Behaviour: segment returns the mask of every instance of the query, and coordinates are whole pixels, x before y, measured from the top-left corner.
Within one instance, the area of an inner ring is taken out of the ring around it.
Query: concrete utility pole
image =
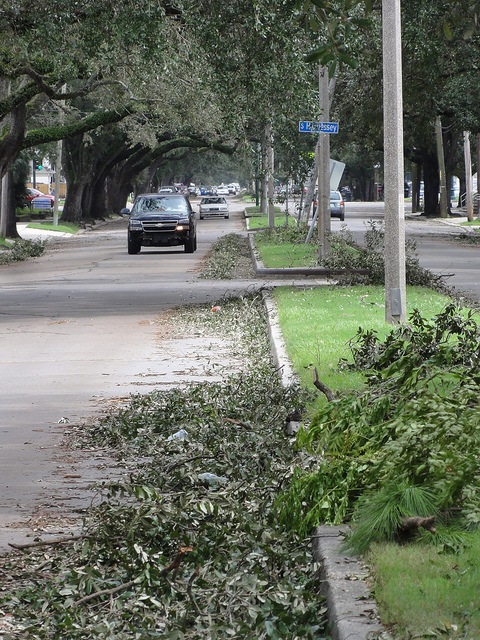
[[[469,132],[465,131],[464,134],[464,151],[465,167],[466,189],[466,201],[467,217],[468,221],[473,221],[473,187],[471,161],[471,156]],[[478,172],[477,174],[477,181],[478,179]]]
[[[273,228],[275,224],[274,215],[274,159],[273,136],[272,125],[269,123],[266,128],[265,134],[266,144],[266,156],[267,190],[267,195],[268,227]]]
[[[400,323],[406,321],[405,233],[404,198],[403,112],[401,48],[401,23],[400,0],[382,0],[383,53],[383,101],[384,123],[384,186],[385,208],[385,317],[387,322]]]
[[[60,176],[62,165],[62,159],[63,141],[59,140],[57,143],[57,156],[55,170],[55,194],[53,218],[53,225],[58,227],[58,221],[59,217],[58,213],[59,209],[60,189]],[[62,123],[64,122],[63,111],[59,108],[60,122]],[[61,93],[65,93],[66,89],[66,84],[64,84],[61,89]]]
[[[11,175],[8,169],[1,180],[0,185],[1,194],[0,195],[0,237],[5,238],[8,232],[8,223],[7,219],[8,203],[9,190]],[[7,96],[11,94],[11,84],[9,80],[0,80],[0,95]]]
[[[330,252],[331,248],[329,236],[331,229],[330,202],[330,141],[328,133],[320,133],[318,145],[318,197],[317,201],[318,215],[318,254],[320,260],[326,257]],[[326,67],[319,66],[319,94],[320,108],[324,122],[328,122],[330,109],[328,71]]]
[[[268,186],[267,179],[267,158],[266,145],[265,134],[261,148],[261,183],[260,206],[262,215],[266,216],[268,213],[268,197],[267,190]]]
[[[478,197],[480,194],[480,134],[477,134],[476,139],[476,174],[477,178],[476,185],[476,191]]]
[[[440,212],[442,218],[448,218],[448,209],[446,177],[444,154],[441,119],[437,116],[435,125],[436,135],[436,141],[440,180]]]
[[[7,215],[8,201],[9,191],[11,176],[10,171],[7,171],[1,180],[1,189],[0,212],[0,237],[7,237]]]

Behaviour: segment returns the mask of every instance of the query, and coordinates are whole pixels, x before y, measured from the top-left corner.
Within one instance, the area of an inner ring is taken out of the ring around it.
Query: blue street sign
[[[338,123],[321,122],[301,121],[299,123],[299,132],[315,133],[319,133],[321,132],[326,133],[337,134],[339,125]]]

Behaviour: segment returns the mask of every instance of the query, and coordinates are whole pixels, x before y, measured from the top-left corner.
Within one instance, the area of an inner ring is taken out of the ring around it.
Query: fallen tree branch
[[[76,535],[72,536],[48,541],[38,541],[30,543],[20,544],[12,543],[8,543],[10,547],[21,550],[24,549],[45,546],[70,543],[69,542],[81,539],[85,536],[81,535]]]
[[[78,600],[73,603],[73,607],[76,607],[84,603],[105,595],[112,595],[117,592],[126,589],[135,584],[135,580],[131,580],[130,582],[120,584],[116,587],[99,591],[86,596]]]
[[[88,595],[74,602],[72,606],[76,607],[84,603],[106,595],[111,595],[117,592],[128,588],[132,586],[136,583],[136,580],[131,580],[110,589],[101,590],[97,592]],[[185,554],[193,550],[193,547],[181,547],[173,561],[158,573],[159,577],[163,577],[173,570],[173,581],[175,579]]]
[[[318,376],[318,372],[316,367],[314,367],[313,374],[313,383],[315,387],[325,394],[328,401],[331,401],[335,399],[333,392],[320,380]]]
[[[248,430],[252,430],[253,428],[251,424],[243,422],[239,420],[230,418],[223,418],[223,421],[226,422],[240,426],[245,428]]]
[[[404,517],[401,522],[400,527],[403,531],[409,532],[418,528],[422,527],[434,534],[436,530],[433,524],[435,520],[435,516],[433,516],[426,518],[416,516],[414,517]]]
[[[193,461],[201,459],[215,459],[216,456],[212,455],[208,455],[202,454],[203,455],[198,455],[175,462],[170,464],[166,469],[166,473],[169,473],[174,469],[178,467]]]
[[[190,578],[187,587],[186,591],[196,611],[199,616],[204,616],[207,614],[203,614],[199,608],[192,591],[192,587],[194,580],[198,577],[199,573],[199,568],[197,565],[194,572]]]

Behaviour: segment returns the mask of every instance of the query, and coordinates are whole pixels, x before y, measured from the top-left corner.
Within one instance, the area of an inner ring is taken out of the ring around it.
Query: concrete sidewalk
[[[34,222],[30,222],[26,223],[17,223],[17,230],[23,240],[47,240],[50,238],[69,237],[75,234],[65,232],[43,229],[29,228],[29,224],[37,224]]]

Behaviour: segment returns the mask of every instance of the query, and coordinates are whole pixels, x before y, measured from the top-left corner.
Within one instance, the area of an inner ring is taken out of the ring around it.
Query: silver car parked
[[[345,213],[345,209],[344,200],[342,194],[338,191],[330,191],[330,211],[331,217],[338,217],[342,221],[344,221]]]

